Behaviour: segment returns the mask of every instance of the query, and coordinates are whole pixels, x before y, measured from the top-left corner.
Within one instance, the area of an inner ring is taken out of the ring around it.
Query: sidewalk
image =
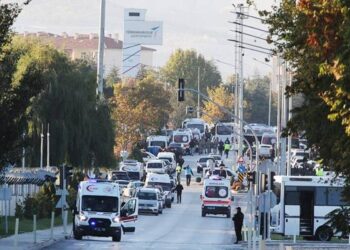
[[[65,236],[63,233],[63,226],[58,226],[54,227],[53,234],[53,240],[50,239],[51,230],[49,229],[42,230],[38,230],[36,236],[36,244],[34,244],[34,237],[32,232],[26,233],[18,234],[18,243],[16,248],[14,244],[15,236],[12,236],[0,239],[0,249],[13,250],[33,250],[40,249],[44,247],[48,247],[58,241],[65,239]],[[67,234],[66,236],[70,236],[72,228],[72,226],[70,223],[67,227]]]

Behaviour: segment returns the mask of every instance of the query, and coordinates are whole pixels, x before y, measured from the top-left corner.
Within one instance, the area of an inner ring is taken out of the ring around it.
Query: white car
[[[143,187],[144,186],[144,182],[138,181],[131,181],[124,190],[123,195],[127,197],[134,197],[138,189]]]
[[[156,159],[152,160],[149,160],[146,164],[146,172],[149,173],[158,173],[162,174],[166,173],[167,168],[166,170],[165,162],[163,160]]]

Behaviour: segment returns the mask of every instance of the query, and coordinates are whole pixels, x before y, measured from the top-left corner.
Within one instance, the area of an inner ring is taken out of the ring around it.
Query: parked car
[[[157,215],[162,212],[162,207],[160,199],[161,199],[159,192],[157,189],[151,188],[147,188],[143,187],[137,191],[136,197],[138,198],[139,203],[139,207],[138,212],[141,213],[151,213],[155,215]]]
[[[144,182],[138,181],[131,181],[124,190],[123,195],[127,197],[134,197],[138,189],[142,188],[144,186]]]

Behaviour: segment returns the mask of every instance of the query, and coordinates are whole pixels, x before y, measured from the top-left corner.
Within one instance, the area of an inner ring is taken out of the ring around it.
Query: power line
[[[265,21],[265,19],[254,16],[249,15],[244,13],[235,11],[231,11],[231,13],[235,13],[239,15],[245,16],[255,19],[262,21]]]
[[[257,28],[249,25],[241,24],[238,22],[237,22],[233,21],[235,22],[229,21],[229,23],[237,24],[240,25],[253,29],[257,30],[262,32],[269,33],[269,31]]]
[[[255,44],[246,43],[244,42],[243,44],[254,47],[265,50],[272,51],[272,50],[261,46],[253,45]],[[237,42],[235,43],[240,43],[242,42],[232,39],[228,39],[228,41]]]
[[[240,46],[240,44],[238,47],[249,50],[261,53],[268,55],[270,55],[270,56],[274,54],[272,52],[270,53],[264,51],[256,50],[258,49],[249,48],[244,46]]]
[[[264,38],[263,38],[253,35],[243,32],[236,30],[230,30],[230,31],[242,34],[248,36],[258,39],[262,40],[266,42],[268,41]]]

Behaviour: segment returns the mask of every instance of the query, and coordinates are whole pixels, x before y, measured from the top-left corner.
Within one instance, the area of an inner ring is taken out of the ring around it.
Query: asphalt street
[[[80,242],[72,238],[59,242],[47,248],[51,250],[74,249],[187,249],[191,250],[202,249],[244,249],[239,245],[233,245],[234,239],[233,223],[232,220],[220,215],[215,216],[207,215],[207,217],[201,217],[201,212],[200,195],[202,186],[194,181],[194,177],[190,187],[184,186],[183,200],[181,205],[174,202],[171,209],[165,209],[162,215],[157,216],[151,215],[140,215],[137,224],[136,232],[123,235],[120,243],[112,242],[111,238],[95,237],[85,237]],[[243,212],[245,209],[244,194],[238,194],[234,202],[234,207],[238,205],[243,207]],[[195,162],[199,156],[187,156],[185,159],[185,164],[190,164],[195,173]]]

